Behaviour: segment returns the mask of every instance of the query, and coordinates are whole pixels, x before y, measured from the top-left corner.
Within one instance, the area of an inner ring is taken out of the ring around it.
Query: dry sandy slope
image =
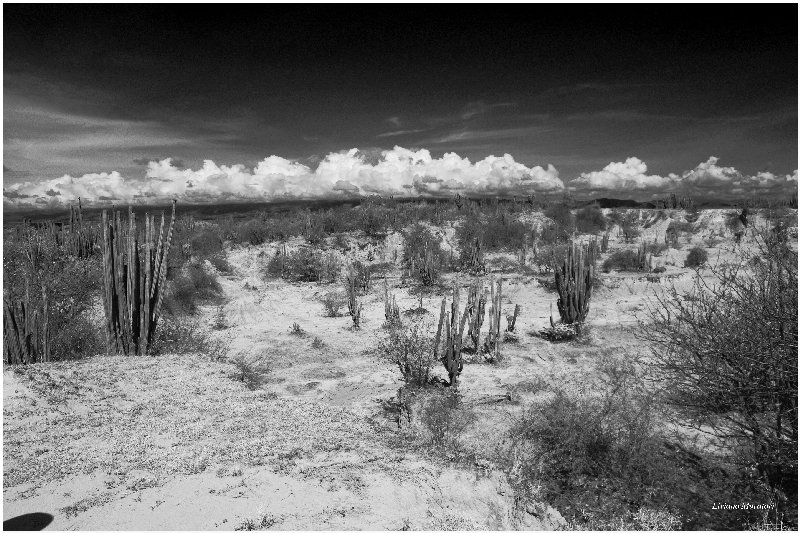
[[[101,357],[81,362],[33,366],[18,372],[4,372],[4,518],[28,512],[46,512],[55,516],[52,529],[232,529],[248,518],[271,518],[266,524],[282,529],[397,529],[407,525],[416,528],[502,528],[511,526],[511,492],[497,474],[479,478],[475,474],[440,466],[391,446],[389,436],[381,424],[325,402],[295,398],[276,398],[264,391],[251,392],[230,378],[231,366],[194,357],[171,356],[156,358]]]

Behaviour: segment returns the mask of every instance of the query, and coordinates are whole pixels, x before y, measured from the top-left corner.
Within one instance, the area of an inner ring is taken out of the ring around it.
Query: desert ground
[[[540,280],[552,275],[521,267],[517,250],[488,251],[486,281],[503,278],[502,329],[516,304],[521,310],[513,332],[504,332],[500,361],[488,362],[479,354],[466,354],[459,382],[459,416],[451,416],[440,435],[420,411],[410,412],[398,392],[404,385],[401,373],[378,350],[385,335],[384,284],[395,297],[404,321],[421,320],[434,331],[443,297],[449,308],[454,284],[466,291],[475,278],[472,273],[444,271],[436,285],[427,288],[405,275],[403,236],[396,230],[381,239],[367,238],[355,230],[339,237],[341,262],[388,263],[362,298],[361,328],[354,328],[346,304],[338,317],[327,317],[321,299],[328,291],[342,291],[341,283],[298,282],[265,275],[265,265],[280,250],[307,246],[302,236],[257,244],[224,242],[224,255],[232,269],[225,273],[206,260],[201,265],[222,286],[219,298],[199,305],[192,316],[207,347],[197,353],[165,353],[142,357],[101,354],[70,360],[3,367],[3,462],[4,518],[40,511],[54,516],[48,530],[182,529],[378,530],[571,529],[585,526],[534,486],[524,490],[509,459],[515,438],[510,431],[531,407],[550,398],[554,385],[579,395],[606,388],[615,369],[649,359],[652,348],[637,333],[648,324],[648,308],[668,287],[687,292],[699,277],[714,284],[714,266],[738,261],[740,249],[754,246],[748,234],[738,245],[725,223],[728,210],[701,210],[693,223],[698,230],[681,235],[678,249],[668,248],[653,256],[651,268],[663,267],[663,273],[595,270],[598,279],[582,336],[569,342],[551,342],[537,333],[558,318],[556,292]],[[687,212],[676,208],[649,226],[642,212],[639,237],[631,242],[610,224],[608,250],[636,249],[639,242],[662,242],[671,221],[685,222]],[[454,220],[428,227],[441,238],[442,251],[459,253]],[[698,268],[683,266],[690,248],[699,243],[708,251],[708,264]],[[547,221],[540,209],[519,213],[518,220],[533,226]],[[644,530],[673,522],[648,522],[641,512],[625,523]],[[672,436],[689,431],[664,419],[659,431]],[[102,332],[103,306],[94,304],[94,322]],[[432,373],[445,382],[448,372],[437,362]],[[767,224],[761,215],[751,215],[753,228]],[[588,242],[590,235],[576,235],[576,242]]]

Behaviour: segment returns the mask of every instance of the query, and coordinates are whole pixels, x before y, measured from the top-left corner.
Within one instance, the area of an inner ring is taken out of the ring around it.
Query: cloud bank
[[[646,163],[636,157],[629,157],[623,162],[611,162],[602,170],[586,172],[565,184],[553,165],[528,167],[515,161],[511,155],[490,156],[475,163],[452,152],[434,159],[426,149],[411,150],[397,146],[390,150],[350,150],[328,154],[314,169],[300,162],[273,155],[262,160],[253,169],[241,164],[224,166],[207,159],[199,169],[184,168],[183,162],[170,158],[148,161],[144,177],[128,178],[116,171],[86,174],[79,177],[66,175],[56,179],[16,183],[4,188],[4,204],[5,208],[57,207],[76,203],[79,197],[87,205],[164,203],[174,198],[187,203],[198,203],[351,197],[374,194],[391,195],[401,197],[467,195],[494,195],[503,196],[557,193],[567,190],[585,196],[633,197],[641,200],[655,198],[671,192],[718,198],[731,198],[754,194],[775,195],[797,195],[798,170],[787,176],[764,171],[751,176],[745,175],[733,168],[719,165],[719,158],[713,157],[682,173],[663,176],[649,173]]]
[[[679,175],[673,173],[663,176],[648,173],[647,164],[635,157],[627,158],[625,162],[612,162],[601,170],[583,173],[577,178],[568,183],[568,190],[586,193],[591,195],[604,194],[639,193],[640,197],[649,195],[653,197],[669,192],[702,195],[711,195],[727,198],[754,194],[797,195],[797,169],[791,175],[778,175],[764,171],[751,176],[744,175],[733,167],[718,166],[719,158],[712,156],[706,161]]]
[[[491,156],[475,163],[454,153],[446,153],[440,158],[433,158],[427,149],[411,150],[397,146],[391,150],[382,151],[378,157],[355,149],[328,154],[314,170],[304,164],[273,155],[264,159],[251,169],[241,164],[226,166],[208,160],[197,170],[176,165],[171,158],[158,161],[148,161],[144,178],[125,178],[117,172],[88,174],[78,177],[68,175],[55,179],[40,181],[27,181],[4,187],[4,204],[11,207],[56,206],[77,202],[79,196],[86,205],[114,203],[157,203],[175,198],[188,203],[201,203],[218,201],[265,201],[279,199],[305,199],[376,194],[402,196],[448,196],[452,194],[519,195],[561,191],[565,187],[553,165],[530,168],[516,161],[509,153],[501,157]]]

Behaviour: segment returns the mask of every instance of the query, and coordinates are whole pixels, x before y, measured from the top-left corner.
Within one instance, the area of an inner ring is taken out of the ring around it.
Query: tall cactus
[[[501,343],[500,330],[500,326],[502,314],[502,278],[499,278],[496,283],[492,280],[490,283],[490,289],[491,305],[489,311],[489,330],[485,341],[484,350],[486,359],[490,361],[498,361],[500,358],[500,347]]]
[[[127,224],[123,223],[120,212],[112,212],[110,220],[106,211],[102,212],[103,243],[104,290],[103,294],[107,333],[108,352],[128,355],[143,355],[147,353],[153,341],[162,303],[167,271],[167,258],[170,248],[175,220],[175,201],[173,201],[171,219],[166,235],[164,235],[165,217],[162,213],[157,245],[155,241],[155,224],[152,215],[145,215],[143,258],[134,214],[130,207]]]
[[[359,301],[358,294],[357,280],[358,276],[357,272],[353,264],[350,264],[344,280],[345,288],[348,295],[348,309],[353,322],[353,327],[357,329],[360,328],[361,313],[363,308],[363,303]]]
[[[562,322],[566,324],[575,324],[579,327],[585,320],[589,310],[589,304],[592,293],[592,281],[594,268],[593,264],[588,264],[584,257],[585,251],[583,247],[573,243],[567,250],[567,254],[560,269],[556,264],[553,256],[556,289],[559,295],[557,306]]]
[[[448,373],[450,387],[458,388],[458,379],[463,368],[462,348],[463,342],[463,334],[468,314],[461,315],[459,311],[460,289],[456,283],[453,289],[453,299],[450,312],[446,312],[446,297],[442,302],[438,326],[434,344],[434,357],[439,358]],[[444,347],[440,357],[439,346],[444,340]]]
[[[395,295],[389,293],[386,277],[384,275],[384,305],[386,324],[390,327],[402,324],[401,323],[400,311],[396,301]]]
[[[46,362],[50,360],[50,352],[48,316],[49,312],[47,294],[43,285],[42,290],[42,308],[35,307],[27,291],[24,300],[13,302],[4,299],[4,361],[9,364],[26,364],[38,362]]]
[[[469,326],[467,334],[473,345],[474,352],[478,353],[480,345],[480,331],[484,320],[487,297],[483,284],[482,278],[477,278],[469,291],[467,306],[464,313],[469,315]]]

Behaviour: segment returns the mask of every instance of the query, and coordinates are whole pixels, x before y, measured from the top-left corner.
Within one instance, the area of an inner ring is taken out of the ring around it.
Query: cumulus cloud
[[[637,193],[642,196],[649,194],[656,195],[667,192],[676,192],[701,195],[712,193],[719,196],[739,195],[757,192],[765,192],[779,194],[796,194],[797,184],[797,170],[791,175],[778,175],[764,171],[751,176],[743,174],[733,167],[718,165],[719,158],[712,156],[707,161],[699,163],[696,167],[679,175],[673,173],[663,176],[648,173],[647,165],[637,157],[627,158],[625,162],[612,162],[602,170],[583,173],[568,184],[570,190],[581,192],[598,193]]]
[[[553,165],[529,167],[515,161],[511,155],[491,156],[474,163],[454,153],[447,153],[439,158],[433,158],[428,150],[411,150],[397,146],[393,149],[381,151],[356,149],[328,154],[313,170],[307,165],[274,155],[266,158],[251,169],[241,164],[224,166],[207,159],[199,169],[185,168],[169,158],[158,161],[148,161],[144,178],[125,178],[117,172],[88,174],[78,177],[67,175],[57,179],[17,183],[4,188],[4,201],[7,206],[60,205],[76,202],[80,196],[87,205],[109,201],[124,203],[149,203],[177,198],[187,202],[206,202],[226,200],[244,200],[259,201],[291,198],[304,199],[330,196],[379,194],[403,196],[426,195],[451,195],[455,190],[470,194],[526,194],[564,190],[564,185]]]
[[[570,183],[576,189],[626,191],[659,190],[675,185],[675,176],[662,177],[658,175],[647,175],[647,164],[635,157],[630,157],[624,162],[613,162],[606,166],[603,170],[585,173]]]

